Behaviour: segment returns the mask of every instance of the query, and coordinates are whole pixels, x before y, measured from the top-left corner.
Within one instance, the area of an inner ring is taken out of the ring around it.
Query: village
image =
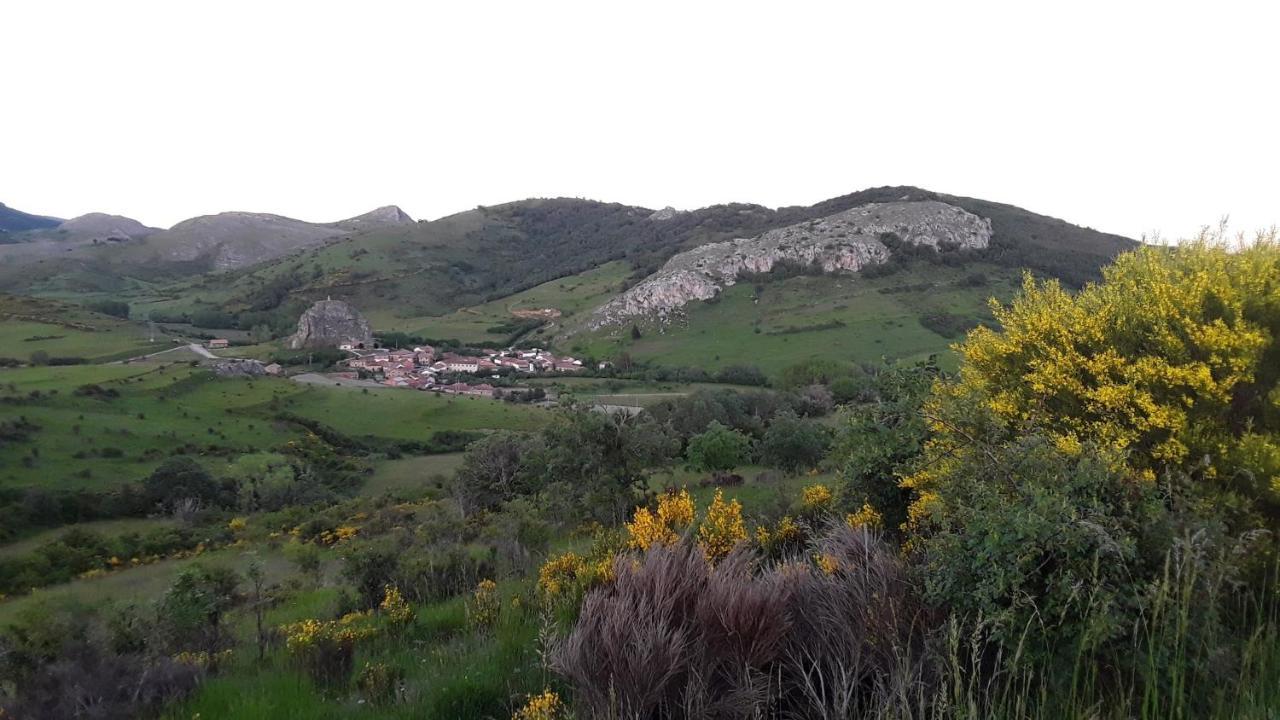
[[[338,348],[352,353],[353,357],[341,362],[348,370],[337,376],[353,379],[373,379],[386,386],[452,394],[494,397],[499,389],[487,382],[472,383],[457,381],[456,375],[469,375],[478,378],[495,379],[515,373],[528,375],[581,372],[584,368],[582,361],[569,357],[558,357],[541,348],[515,349],[488,352],[479,357],[448,352],[438,353],[432,346],[418,346],[411,349],[378,349],[367,351],[360,349],[356,343],[343,343]]]

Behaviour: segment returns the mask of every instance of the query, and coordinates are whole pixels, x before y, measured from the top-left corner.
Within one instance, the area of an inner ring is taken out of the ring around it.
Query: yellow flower
[[[861,509],[846,516],[846,521],[849,526],[854,528],[861,527],[879,528],[883,526],[883,519],[880,513],[874,508],[867,503],[864,503]]]
[[[802,504],[806,510],[820,510],[825,509],[830,506],[834,498],[832,491],[825,484],[817,483],[803,488],[802,493]]]
[[[404,598],[398,589],[392,585],[387,585],[384,590],[384,597],[380,605],[380,609],[394,625],[406,625],[414,619],[414,611],[412,607]]]
[[[239,532],[244,530],[247,526],[247,518],[241,517],[237,517],[231,519],[228,523],[228,528],[233,532]]]
[[[513,715],[513,720],[556,720],[562,716],[566,709],[558,694],[548,689],[541,694],[532,696],[528,700],[526,704]]]
[[[726,556],[741,541],[746,539],[747,535],[741,513],[741,503],[735,499],[729,502],[724,501],[722,490],[718,490],[698,532],[699,541],[705,554],[713,563]]]
[[[497,622],[501,609],[501,599],[498,594],[496,584],[493,580],[485,579],[480,582],[466,606],[467,621],[472,625],[481,628],[490,627]]]
[[[816,555],[815,560],[820,570],[825,574],[829,576],[834,575],[839,569],[838,561],[834,557],[829,554],[821,553]]]

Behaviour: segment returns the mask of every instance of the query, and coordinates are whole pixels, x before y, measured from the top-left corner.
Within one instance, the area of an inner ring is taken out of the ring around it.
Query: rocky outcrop
[[[297,331],[289,338],[288,345],[289,349],[320,348],[334,348],[347,343],[360,348],[371,348],[373,344],[371,329],[369,323],[352,305],[340,300],[323,300],[315,303],[302,314],[299,320]]]
[[[673,219],[680,213],[676,209],[670,206],[667,206],[649,215],[647,219],[651,221],[657,221],[659,222]]]
[[[235,359],[215,362],[212,366],[214,373],[221,377],[259,377],[268,374],[263,363],[257,360],[249,359]]]
[[[361,215],[334,223],[338,227],[354,232],[380,228],[414,224],[415,220],[396,205],[383,206]]]
[[[672,257],[658,272],[596,310],[588,322],[589,330],[644,319],[667,320],[689,302],[709,299],[736,282],[743,273],[769,273],[779,263],[794,263],[832,273],[852,272],[888,260],[892,252],[889,246],[898,242],[944,249],[978,249],[988,247],[992,233],[990,221],[948,204],[936,201],[871,203],[818,219],[769,231],[755,238],[707,244]]]

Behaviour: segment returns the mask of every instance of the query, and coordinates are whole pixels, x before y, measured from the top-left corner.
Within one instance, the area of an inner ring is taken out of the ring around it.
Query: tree
[[[848,510],[855,511],[867,504],[880,513],[887,531],[896,532],[906,521],[911,492],[901,486],[900,467],[920,454],[927,436],[927,428],[921,409],[934,381],[940,374],[936,364],[930,362],[907,367],[888,367],[866,383],[863,389],[875,400],[851,408],[843,417],[830,454],[831,461],[843,478],[842,498]]]
[[[1148,247],[1123,255],[1103,273],[1103,281],[1071,296],[1054,281],[1039,283],[1027,275],[1021,294],[1010,307],[992,306],[1002,330],[977,327],[958,348],[962,359],[958,380],[940,385],[924,408],[933,434],[920,470],[906,481],[919,495],[912,513],[919,523],[946,520],[949,467],[958,459],[978,451],[973,438],[1013,439],[1033,428],[1070,453],[1087,441],[1123,458],[1131,480],[1148,486],[1168,470],[1190,475],[1192,497],[1225,514],[1232,528],[1255,527],[1260,516],[1276,517],[1280,507],[1280,263],[1280,248],[1274,235],[1235,252],[1202,239],[1173,249]]]
[[[210,651],[216,649],[224,639],[221,626],[222,615],[235,601],[238,578],[230,568],[194,565],[180,571],[177,577],[160,603],[160,616],[164,639],[171,651],[195,649]]]
[[[544,431],[543,438],[547,449],[543,464],[545,481],[573,502],[579,512],[602,522],[621,523],[645,488],[649,470],[670,464],[679,451],[679,440],[650,416],[572,410],[561,413]]]
[[[831,439],[829,429],[813,421],[801,419],[790,411],[785,411],[774,418],[760,443],[761,458],[764,464],[794,473],[817,466],[825,455]]]
[[[536,491],[541,479],[537,460],[544,448],[539,438],[527,434],[504,431],[498,431],[468,445],[461,465],[453,479],[454,494],[461,508],[466,512],[494,508],[518,495]]]
[[[184,456],[175,456],[167,459],[146,478],[142,482],[143,494],[151,505],[159,505],[170,511],[180,501],[192,501],[204,505],[221,506],[226,505],[227,495],[220,484],[194,459]]]
[[[693,469],[705,471],[729,471],[746,461],[751,445],[751,439],[742,433],[727,427],[716,421],[712,421],[704,432],[690,439],[685,455],[688,465]]]

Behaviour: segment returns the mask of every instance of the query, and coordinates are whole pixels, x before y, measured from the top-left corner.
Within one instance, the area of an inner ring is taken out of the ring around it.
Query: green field
[[[98,488],[142,478],[178,447],[208,457],[270,449],[300,434],[300,428],[274,419],[283,410],[319,422],[347,435],[424,441],[439,430],[529,429],[546,420],[546,410],[476,397],[444,396],[398,389],[369,389],[302,385],[283,378],[221,379],[186,363],[152,363],[0,369],[0,407],[6,417],[23,418],[36,426],[27,440],[0,445],[0,484],[7,487]]]
[[[384,389],[310,386],[305,392],[298,393],[285,404],[290,412],[321,422],[345,434],[358,437],[367,436],[403,440],[427,440],[432,432],[447,430],[531,429],[545,420],[548,412],[544,409],[472,396],[455,396],[388,388]]]
[[[361,495],[374,496],[389,492],[394,493],[404,493],[410,495],[420,492],[434,490],[432,480],[438,476],[450,477],[462,463],[463,453],[440,454],[381,461],[376,465],[373,473],[361,488]]]
[[[169,339],[161,335],[155,344],[148,342],[148,328],[144,325],[97,313],[70,303],[0,294],[0,356],[28,361],[34,353],[42,352],[51,357],[72,357],[92,361],[122,358],[164,348]]]
[[[1008,299],[1018,284],[1018,276],[1011,270],[975,263],[962,268],[928,265],[880,278],[842,277],[796,277],[762,285],[759,297],[752,283],[740,283],[727,289],[716,300],[689,305],[686,319],[666,327],[642,327],[642,338],[633,341],[627,328],[584,334],[569,340],[571,350],[607,358],[626,351],[634,358],[671,366],[691,366],[712,369],[733,365],[753,365],[771,374],[800,361],[816,358],[878,363],[881,358],[915,360],[936,353],[948,354],[948,348],[959,336],[947,338],[923,326],[920,318],[937,312],[964,317],[971,324],[990,320],[987,298]],[[980,285],[969,279],[980,273],[985,281]]]
[[[561,317],[551,322],[544,333],[534,332],[533,338],[552,333],[555,329],[596,308],[617,292],[630,271],[623,262],[614,261],[580,274],[551,281],[499,300],[461,309],[447,315],[432,317],[398,317],[392,312],[385,310],[370,312],[370,319],[377,329],[399,330],[431,338],[454,339],[466,342],[502,340],[507,334],[488,332],[489,328],[515,319],[511,311],[545,309],[550,308],[560,311]]]

